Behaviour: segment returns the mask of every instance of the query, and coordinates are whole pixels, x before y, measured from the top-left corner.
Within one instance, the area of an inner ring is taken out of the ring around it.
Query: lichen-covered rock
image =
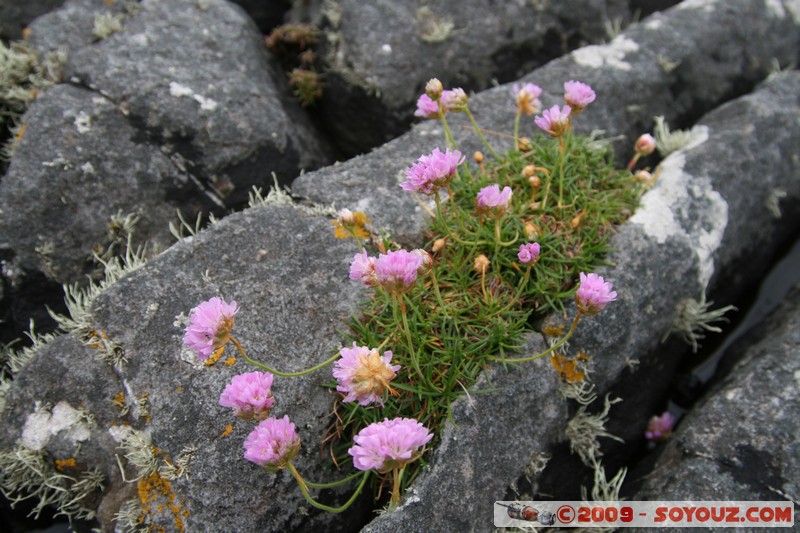
[[[305,215],[291,207],[260,207],[230,216],[198,235],[180,242],[139,270],[116,283],[95,299],[91,309],[94,332],[102,342],[80,345],[80,332],[63,338],[39,352],[16,377],[3,415],[2,448],[11,449],[36,411],[36,403],[55,405],[59,402],[81,407],[94,416],[94,424],[80,449],[58,440],[42,441],[55,458],[75,457],[78,464],[98,468],[106,475],[100,518],[103,529],[113,528],[112,517],[119,509],[127,486],[114,472],[117,468],[114,454],[128,455],[130,450],[113,439],[126,435],[120,426],[127,423],[144,433],[162,466],[194,448],[186,475],[171,481],[171,490],[187,530],[293,530],[316,526],[331,530],[342,527],[338,516],[309,509],[289,473],[269,474],[242,458],[242,441],[255,424],[236,420],[231,411],[218,405],[219,395],[233,375],[255,370],[240,358],[230,367],[224,358],[214,366],[206,366],[182,344],[183,326],[175,318],[215,294],[239,303],[233,334],[253,358],[284,371],[302,370],[329,358],[340,345],[341,320],[350,314],[363,293],[346,280],[353,244],[334,240],[329,220]],[[290,415],[304,444],[296,465],[311,480],[330,480],[345,476],[321,465],[319,451],[329,420],[333,395],[326,385],[331,382],[330,367],[301,378],[276,378],[273,387],[276,416]],[[122,350],[127,362],[116,368],[98,359],[110,345]],[[160,490],[152,479],[137,487],[152,496]],[[126,475],[130,480],[142,472],[125,460]],[[231,347],[227,356],[237,356]]]
[[[421,3],[414,0],[366,3],[350,0],[335,2],[298,3],[291,17],[300,18],[308,11],[321,19],[323,42],[321,51],[325,72],[325,83],[321,111],[341,146],[349,153],[360,153],[403,132],[413,117],[416,100],[428,79],[435,76],[446,84],[476,91],[488,88],[492,79],[511,80],[574,48],[607,38],[607,24],[629,24],[633,14],[626,1],[612,0],[597,1],[577,0],[553,2],[492,2],[485,0],[445,0]]]
[[[212,208],[214,204],[200,194],[195,183],[155,146],[140,142],[139,133],[111,101],[92,91],[67,85],[58,85],[44,92],[34,103],[26,115],[26,134],[18,144],[8,172],[0,185],[0,248],[13,254],[11,264],[23,272],[42,272],[50,279],[62,283],[71,283],[81,280],[100,266],[92,257],[92,251],[103,253],[113,246],[124,249],[127,243],[121,223],[125,216],[134,215],[139,220],[127,230],[135,232],[138,242],[149,242],[152,251],[165,248],[174,241],[167,224],[174,218],[177,205],[189,212]],[[111,226],[116,218],[118,227]]]
[[[735,351],[743,357],[724,379],[682,420],[654,466],[654,474],[647,477],[635,499],[685,500],[689,498],[700,500],[787,500],[797,494],[800,475],[800,395],[798,385],[800,366],[800,293],[794,290],[784,304],[767,319],[765,326],[757,338],[745,337]]]
[[[251,186],[269,183],[271,171],[287,183],[303,169],[315,168],[329,161],[327,147],[298,106],[284,95],[282,76],[270,63],[260,35],[241,9],[223,0],[197,2],[186,0],[144,1],[121,19],[121,29],[88,46],[72,46],[65,72],[66,79],[100,92],[123,109],[142,134],[183,159],[185,165],[202,181],[215,187],[227,205],[236,206],[245,201]],[[52,36],[65,31],[57,13],[40,18],[31,27],[30,42],[53,47]],[[90,17],[90,9],[80,10],[83,19]]]

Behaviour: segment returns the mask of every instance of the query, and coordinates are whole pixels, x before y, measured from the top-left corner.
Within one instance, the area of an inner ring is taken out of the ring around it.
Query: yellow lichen
[[[227,425],[220,435],[220,437],[225,437],[229,435],[232,431],[233,430],[233,426],[231,425]]]
[[[72,469],[76,467],[76,458],[69,458],[67,459],[55,459],[55,465],[57,470],[62,471],[65,469]]]
[[[226,359],[224,363],[225,366],[231,366],[236,363],[236,357],[230,357]]]
[[[215,364],[219,360],[222,355],[224,351],[225,346],[224,345],[219,348],[209,357],[205,360],[204,365],[207,366],[211,366]]]
[[[577,360],[571,360],[559,354],[555,354],[550,357],[551,363],[563,381],[567,383],[577,383],[585,379],[585,373],[579,369]]]

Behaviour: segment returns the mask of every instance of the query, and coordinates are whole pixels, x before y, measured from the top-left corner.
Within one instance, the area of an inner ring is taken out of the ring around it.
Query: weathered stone
[[[5,1],[0,4],[0,38],[7,40],[18,40],[22,38],[22,30],[33,20],[37,17],[46,13],[58,7],[64,3],[64,0],[27,0],[23,2],[19,1]]]
[[[58,85],[43,93],[32,105],[25,117],[26,133],[18,145],[9,169],[0,186],[0,248],[13,254],[11,265],[22,272],[43,272],[50,279],[60,283],[70,283],[81,280],[100,265],[92,260],[92,251],[104,251],[115,242],[110,229],[112,216],[134,214],[141,218],[134,228],[138,242],[149,242],[152,248],[164,249],[173,242],[168,226],[178,206],[188,212],[214,207],[210,200],[202,202],[196,185],[155,146],[140,142],[141,136],[114,104],[96,93],[77,87]]]
[[[270,62],[259,33],[241,9],[223,0],[196,2],[188,0],[144,1],[122,18],[122,29],[99,41],[84,29],[71,45],[64,78],[102,94],[118,105],[149,140],[164,147],[202,181],[213,187],[228,206],[242,206],[252,186],[270,184],[272,171],[286,184],[303,169],[315,168],[329,161],[327,144],[318,136],[303,112],[285,93],[283,77]],[[64,9],[38,19],[31,26],[31,42],[41,48],[51,48],[60,42],[52,35],[62,35],[70,25],[80,23],[83,27],[103,5],[101,1],[77,0],[68,2]]]
[[[324,96],[320,107],[328,127],[335,132],[339,143],[347,153],[361,153],[402,133],[412,120],[416,100],[429,78],[437,77],[447,86],[459,86],[476,91],[488,88],[493,80],[509,81],[576,47],[607,39],[607,25],[613,21],[626,26],[633,16],[627,1],[613,0],[595,1],[579,0],[552,2],[491,2],[484,0],[435,1],[422,4],[414,0],[368,3],[343,0],[334,3],[312,2],[311,7],[301,2],[295,9],[294,18],[301,19],[306,11],[320,15],[323,39],[321,54],[325,76]]]
[[[648,475],[636,499],[696,500],[786,500],[798,494],[800,474],[800,395],[798,387],[800,372],[800,293],[796,289],[781,307],[766,320],[767,327],[757,338],[745,337],[729,356],[744,356],[725,378],[683,419],[657,461],[652,475]]]
[[[104,504],[101,519],[105,531],[112,527],[111,518],[121,503],[116,495],[125,491],[125,485],[113,472],[117,469],[114,453],[123,454],[108,432],[125,421],[145,431],[162,456],[175,460],[183,448],[197,447],[188,476],[172,482],[179,507],[188,510],[187,529],[252,531],[302,529],[317,525],[331,531],[341,527],[339,515],[317,512],[307,506],[289,473],[269,474],[241,458],[242,441],[255,424],[236,421],[231,411],[216,404],[220,393],[233,375],[255,369],[240,358],[231,368],[222,362],[207,368],[182,345],[183,326],[175,324],[176,316],[216,294],[240,303],[234,333],[253,358],[285,371],[302,370],[328,358],[339,345],[341,320],[350,314],[363,292],[346,281],[352,244],[333,239],[329,220],[307,216],[289,207],[260,207],[230,216],[198,235],[180,242],[138,271],[122,279],[97,298],[92,307],[96,330],[123,349],[128,363],[114,370],[96,358],[100,349],[79,345],[71,335],[44,349],[16,376],[4,416],[2,439],[5,450],[13,446],[38,401],[78,405],[83,398],[90,399],[83,407],[96,416],[92,436],[79,450],[55,441],[47,446],[57,457],[74,456],[80,465],[97,466],[107,475],[107,493],[117,505]],[[296,465],[309,479],[318,480],[342,477],[320,464],[319,452],[334,395],[324,387],[331,381],[329,369],[299,378],[275,378],[276,416],[290,415],[304,443]],[[146,414],[135,406],[124,418],[111,400],[122,391],[129,405],[146,394]],[[135,469],[127,465],[127,477],[136,477]],[[228,423],[234,427],[229,436],[225,430]],[[94,392],[81,396],[88,386]]]

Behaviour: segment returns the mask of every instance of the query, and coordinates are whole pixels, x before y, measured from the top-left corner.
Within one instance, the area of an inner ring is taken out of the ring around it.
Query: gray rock
[[[607,38],[606,24],[613,21],[626,26],[633,16],[627,1],[615,0],[594,1],[580,0],[553,2],[493,2],[485,0],[436,1],[421,3],[414,0],[367,3],[343,0],[320,7],[301,3],[294,9],[321,13],[324,42],[321,49],[325,73],[325,91],[320,110],[346,153],[360,153],[403,132],[412,119],[416,100],[428,79],[435,76],[448,86],[459,86],[476,91],[488,88],[493,79],[511,80],[579,46]]]
[[[188,475],[172,482],[177,504],[189,513],[185,519],[187,530],[275,531],[319,527],[332,531],[354,518],[315,511],[307,506],[289,473],[269,474],[241,458],[242,442],[254,424],[236,421],[232,413],[216,404],[220,393],[233,375],[255,370],[241,359],[232,366],[205,367],[182,345],[183,327],[175,324],[176,316],[216,294],[240,303],[234,333],[253,358],[285,371],[302,370],[326,359],[339,347],[341,319],[353,311],[363,292],[346,280],[353,245],[333,239],[329,220],[307,216],[289,207],[262,207],[231,215],[195,237],[180,242],[141,269],[125,277],[95,299],[92,310],[94,328],[123,349],[127,364],[113,369],[98,359],[99,349],[81,345],[72,334],[41,350],[16,378],[3,416],[2,447],[8,450],[22,434],[37,401],[53,405],[63,401],[76,408],[86,398],[83,408],[95,415],[91,438],[78,450],[57,435],[44,446],[57,458],[75,457],[80,465],[100,468],[107,478],[99,519],[104,530],[112,528],[111,517],[118,511],[127,487],[118,476],[114,453],[124,454],[113,439],[123,421],[145,431],[162,456],[175,460],[185,447],[197,447]],[[300,378],[276,378],[273,390],[277,401],[273,415],[290,414],[304,443],[296,466],[311,480],[331,480],[342,476],[321,465],[319,453],[334,395],[324,387],[332,380],[328,369]],[[134,406],[126,417],[111,403],[114,396],[123,391],[128,403],[146,394],[146,414]],[[135,478],[136,470],[129,465],[125,468],[128,478]],[[234,425],[232,433],[225,435],[226,425]]]
[[[742,347],[734,351],[744,356],[725,378],[683,419],[657,461],[652,475],[648,476],[636,499],[686,500],[687,496],[700,500],[760,500],[775,501],[796,498],[800,476],[800,441],[797,436],[800,417],[800,397],[797,384],[800,367],[800,293],[796,289],[781,307],[766,320],[767,327],[758,338],[743,339]]]
[[[654,116],[661,115],[674,127],[684,127],[693,123],[700,115],[763,79],[774,60],[784,65],[797,63],[800,40],[800,31],[790,8],[780,4],[740,0],[721,2],[706,0],[686,3],[633,25],[610,44],[581,48],[534,71],[520,80],[536,83],[544,89],[542,104],[548,107],[561,101],[564,81],[575,79],[590,83],[599,97],[574,124],[582,134],[601,129],[608,137],[624,136],[624,140],[616,145],[620,163],[630,157],[634,140],[642,133],[651,130]],[[362,157],[301,176],[293,183],[293,192],[314,202],[365,210],[379,226],[391,227],[401,241],[412,239],[422,230],[421,208],[410,195],[398,194],[400,174],[421,155],[445,146],[442,128],[437,121],[426,121],[414,127],[412,131]],[[481,128],[503,132],[511,132],[515,113],[510,84],[481,92],[471,99],[471,107]],[[474,150],[487,151],[476,139],[463,116],[450,114],[449,122],[463,153],[469,155]],[[489,134],[489,140],[498,151],[509,149],[511,143]],[[529,135],[536,129],[531,119],[522,123],[521,133]],[[748,38],[731,38],[747,34]]]
[[[285,96],[283,77],[270,63],[259,33],[240,8],[222,0],[198,2],[188,0],[144,1],[122,19],[122,30],[90,45],[84,39],[95,39],[84,31],[80,34],[84,42],[72,44],[64,78],[103,94],[119,106],[143,135],[179,157],[197,178],[214,187],[227,206],[242,206],[252,186],[269,184],[272,171],[286,184],[303,169],[315,168],[330,161],[327,144],[319,137],[300,108]],[[57,11],[32,23],[31,42],[44,49],[56,45],[50,36],[62,34],[65,29],[64,14]],[[68,2],[66,8],[77,11],[68,17],[69,22],[85,24],[102,5],[100,1],[77,0],[75,4]]]
[[[7,173],[0,184],[0,249],[12,252],[14,267],[29,272],[42,272],[57,283],[71,283],[81,280],[100,266],[92,260],[92,251],[103,252],[115,242],[110,230],[111,218],[118,213],[139,215],[139,221],[134,227],[137,243],[148,242],[152,252],[165,248],[174,241],[167,228],[179,204],[187,212],[214,207],[209,200],[202,202],[196,185],[155,146],[140,142],[140,134],[112,102],[96,93],[77,87],[58,85],[44,92],[33,104],[25,116],[26,132],[19,144]]]
[[[22,30],[33,20],[37,17],[46,13],[58,7],[64,3],[64,0],[28,0],[24,2],[11,0],[7,0],[0,3],[0,38],[7,40],[18,40],[22,38]]]

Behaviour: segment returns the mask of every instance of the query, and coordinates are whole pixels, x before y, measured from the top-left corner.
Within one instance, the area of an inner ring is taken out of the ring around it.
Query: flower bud
[[[536,238],[539,234],[540,228],[534,223],[529,221],[525,223],[524,230],[527,238],[532,240]]]
[[[355,221],[355,217],[353,212],[346,208],[342,208],[338,213],[338,220],[341,224],[346,225],[353,224]]]
[[[438,101],[441,96],[443,90],[443,86],[441,82],[436,78],[431,78],[427,83],[425,88],[425,92],[433,101]]]
[[[440,238],[436,240],[435,240],[432,246],[432,252],[437,253],[443,249],[446,245],[446,239],[444,238]]]
[[[533,165],[529,164],[524,167],[522,171],[522,175],[527,178],[529,178],[535,175],[536,167]]]
[[[529,177],[528,182],[530,186],[534,189],[538,189],[541,185],[543,181],[539,177],[534,175],[534,176]]]
[[[473,268],[477,273],[484,274],[490,265],[490,260],[483,254],[482,254],[475,258],[473,265]]]
[[[649,172],[645,170],[639,170],[634,174],[634,178],[641,183],[646,183],[652,180],[652,174]]]
[[[479,151],[475,151],[473,155],[473,159],[475,163],[480,165],[484,160],[484,155],[483,153]]]
[[[425,275],[431,271],[432,265],[433,260],[430,254],[426,251],[422,249],[415,249],[410,252],[421,259],[420,265],[417,270],[417,274],[421,276]]]
[[[517,149],[522,152],[528,152],[532,150],[533,146],[531,140],[527,137],[520,137],[517,144]]]
[[[640,156],[647,156],[651,154],[655,151],[656,147],[656,140],[649,134],[642,134],[637,140],[635,144],[635,149],[636,153]]]

